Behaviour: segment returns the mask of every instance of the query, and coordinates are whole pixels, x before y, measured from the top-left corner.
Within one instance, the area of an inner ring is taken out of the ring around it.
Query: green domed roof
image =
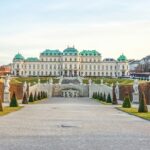
[[[120,62],[128,61],[127,60],[127,59],[125,55],[123,53],[122,56],[121,54],[117,60]]]
[[[17,54],[16,54],[13,60],[16,61],[24,60],[24,57],[19,53]]]
[[[67,48],[63,51],[63,55],[78,55],[78,50],[73,47],[69,47]]]
[[[51,50],[47,49],[41,53],[41,55],[48,56],[52,55],[54,56],[57,55],[55,56],[60,55],[63,54],[58,50]]]
[[[28,58],[24,61],[31,62],[38,62],[40,60],[36,57],[30,57]]]
[[[101,56],[101,55],[98,51],[94,50],[84,50],[80,52],[80,55],[85,56]]]

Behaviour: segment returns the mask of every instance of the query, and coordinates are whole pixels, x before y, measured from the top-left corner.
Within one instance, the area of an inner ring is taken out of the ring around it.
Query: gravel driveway
[[[0,150],[150,150],[150,122],[141,119],[127,114],[122,112],[115,109],[111,106],[102,105],[95,101],[91,100],[88,98],[66,98],[68,99],[60,98],[52,98],[40,104],[30,105],[24,106],[26,107],[19,111],[0,118]]]

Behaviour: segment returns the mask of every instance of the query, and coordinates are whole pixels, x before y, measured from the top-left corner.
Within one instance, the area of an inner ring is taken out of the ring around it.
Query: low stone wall
[[[29,97],[32,92],[33,95],[33,97],[36,92],[38,95],[38,92],[43,92],[41,91],[47,92],[48,96],[51,96],[51,90],[50,89],[51,85],[46,83],[45,84],[43,83],[40,83],[33,85],[29,87],[28,85],[27,92],[27,93]]]
[[[90,85],[89,86],[89,97],[92,98],[94,92],[101,93],[105,93],[106,95],[106,97],[109,93],[112,98],[112,96],[113,88],[110,86],[103,84],[92,84]]]

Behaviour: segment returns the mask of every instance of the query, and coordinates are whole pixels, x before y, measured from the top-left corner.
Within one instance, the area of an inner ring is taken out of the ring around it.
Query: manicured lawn
[[[119,107],[116,109],[122,110],[120,111],[126,112],[132,115],[134,115],[141,118],[148,120],[150,120],[150,112],[146,113],[138,113],[138,109],[136,108],[125,108]]]
[[[91,78],[94,83],[96,84],[100,84],[101,83],[101,79],[103,79],[103,82],[106,83],[106,82],[110,85],[113,83],[114,84],[118,81],[120,85],[132,85],[134,81],[135,80],[130,79],[126,79],[116,78],[104,78],[94,77],[96,78]],[[83,80],[84,85],[85,84],[89,84],[88,83],[89,78],[87,78]],[[143,83],[148,81],[140,80],[139,83]]]
[[[25,82],[26,80],[27,83],[31,82],[29,83],[34,84],[35,81],[37,84],[38,80],[40,78],[41,81],[41,83],[45,83],[48,82],[51,77],[40,77],[38,78],[39,77],[16,77],[18,78],[13,78],[11,81],[12,84],[20,84]],[[58,79],[54,78],[53,79],[53,83],[57,83],[60,81]]]
[[[15,107],[7,107],[9,106],[3,108],[5,109],[1,112],[0,110],[0,116],[3,116],[16,111],[21,110],[19,109],[23,108],[23,106]]]

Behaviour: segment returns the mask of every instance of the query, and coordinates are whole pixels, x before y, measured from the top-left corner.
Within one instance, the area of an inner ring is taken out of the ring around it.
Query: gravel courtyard
[[[0,150],[150,150],[150,122],[141,119],[127,114],[122,112],[115,109],[111,106],[102,105],[95,101],[88,98],[66,98],[68,99],[60,98],[52,98],[40,104],[30,105],[24,106],[26,107],[19,111],[0,118]]]

